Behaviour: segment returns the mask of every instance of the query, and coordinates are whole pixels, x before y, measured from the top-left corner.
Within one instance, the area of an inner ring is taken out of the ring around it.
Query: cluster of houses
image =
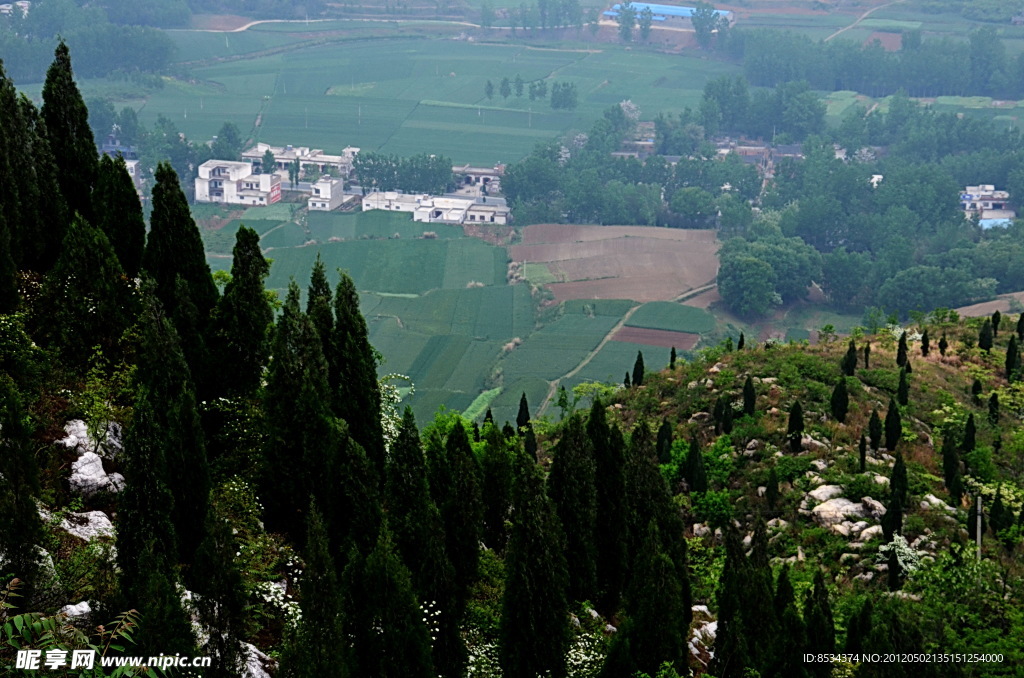
[[[1009,225],[1016,216],[1015,211],[1009,208],[1010,194],[1004,190],[996,190],[994,185],[985,184],[976,186],[967,186],[960,195],[960,203],[966,218],[978,217],[980,227],[985,228]]]
[[[28,0],[20,0],[13,3],[6,3],[0,4],[0,15],[4,15],[9,16],[13,15],[15,10],[19,10],[23,17],[27,15],[32,3]]]
[[[502,200],[488,199],[487,194],[499,191],[504,164],[491,168],[466,165],[452,167],[461,188],[474,187],[482,189],[479,196],[470,191],[467,195],[443,196],[374,191],[364,195],[345,192],[345,180],[351,177],[355,158],[360,149],[347,146],[340,155],[325,154],[323,150],[291,146],[277,147],[260,143],[242,153],[240,161],[210,160],[200,165],[195,182],[195,201],[252,206],[267,206],[280,201],[284,190],[297,190],[308,193],[307,204],[310,211],[331,211],[344,207],[350,208],[359,205],[365,210],[377,209],[411,213],[415,221],[452,224],[473,223],[507,224],[511,219],[510,211]],[[299,184],[294,188],[281,177],[297,164],[302,172],[318,176],[317,181]],[[262,166],[268,151],[274,157],[275,167],[267,168]]]

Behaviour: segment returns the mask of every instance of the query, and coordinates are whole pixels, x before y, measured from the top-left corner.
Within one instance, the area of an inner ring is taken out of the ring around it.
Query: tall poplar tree
[[[96,186],[93,192],[94,211],[97,226],[105,233],[112,246],[125,275],[131,280],[139,274],[145,245],[146,225],[141,203],[123,158],[112,159],[104,154],[99,165]]]
[[[555,507],[566,537],[567,550],[574,555],[568,562],[569,584],[568,596],[573,601],[593,600],[596,593],[596,547],[595,543],[596,509],[595,463],[591,446],[580,414],[574,413],[562,428],[562,436],[555,448],[548,483],[548,493]]]
[[[597,556],[596,568],[598,589],[597,604],[604,614],[611,614],[617,609],[623,590],[627,565],[625,506],[625,484],[624,479],[625,451],[624,442],[617,426],[608,424],[605,408],[599,398],[595,398],[587,422],[587,432],[594,454],[595,469],[596,525],[595,543]]]
[[[93,217],[92,202],[92,192],[98,172],[98,153],[91,129],[88,123],[88,111],[74,79],[69,49],[62,39],[55,50],[54,59],[48,70],[42,91],[42,117],[45,123],[54,157],[60,160],[57,166],[57,181],[60,192],[66,201],[71,215],[77,212],[90,221]]]
[[[506,678],[534,678],[539,675],[549,675],[553,678],[564,678],[566,674],[566,656],[570,639],[567,595],[568,577],[564,536],[552,503],[545,494],[541,472],[530,459],[520,459],[517,466],[513,495],[513,528],[505,562],[506,583],[502,601],[499,654],[503,673]]]
[[[340,279],[335,292],[335,323],[331,351],[328,355],[329,381],[334,400],[334,412],[347,423],[351,436],[362,446],[375,468],[379,476],[383,478],[385,457],[384,440],[381,417],[381,395],[377,379],[375,351],[371,345],[365,320],[359,309],[358,293],[353,280],[346,272],[340,272]]]
[[[259,235],[253,230],[241,225],[236,234],[230,280],[215,310],[212,324],[213,350],[218,367],[217,390],[230,395],[253,394],[260,385],[264,368],[269,356],[269,334],[273,318],[273,311],[264,291],[264,279],[269,274],[270,264],[263,256],[259,243]]]

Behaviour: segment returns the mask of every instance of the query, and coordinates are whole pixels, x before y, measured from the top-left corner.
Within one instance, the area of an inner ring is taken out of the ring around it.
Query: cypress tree
[[[686,459],[685,472],[685,478],[689,487],[691,492],[705,492],[708,488],[708,483],[706,475],[706,471],[702,452],[696,438],[692,436],[690,443]]]
[[[734,348],[732,337],[726,337],[724,342],[724,346],[725,352],[733,352]]]
[[[489,406],[486,412],[484,419],[484,423],[490,423],[496,426],[494,420],[492,411]]]
[[[844,651],[849,654],[860,654],[868,649],[865,644],[872,629],[872,623],[873,605],[870,597],[866,597],[859,611],[852,615],[849,620]]]
[[[986,318],[979,333],[978,342],[978,347],[986,353],[990,351],[993,345],[993,329],[991,319]]]
[[[568,593],[570,600],[581,601],[593,599],[596,592],[596,548],[595,544],[596,506],[595,466],[592,449],[586,433],[581,415],[574,413],[563,427],[562,436],[555,448],[548,483],[548,494],[555,508],[565,534],[567,551],[574,555],[568,562],[569,586]]]
[[[334,413],[348,424],[350,435],[364,450],[379,475],[383,479],[385,455],[384,438],[381,419],[381,396],[377,378],[377,362],[374,350],[369,341],[366,322],[359,309],[358,293],[351,277],[346,272],[340,272],[340,279],[335,292],[335,320],[332,349],[328,355],[329,383],[334,400]]]
[[[848,412],[849,404],[849,396],[845,377],[840,377],[832,393],[830,400],[831,413],[839,422],[844,423]]]
[[[903,367],[905,370],[907,374],[912,374],[913,371],[911,362],[908,357],[908,359]]]
[[[624,585],[627,566],[624,469],[625,463],[624,442],[617,426],[609,426],[604,407],[600,400],[595,397],[587,422],[587,433],[594,453],[595,469],[596,523],[595,542],[597,557],[596,567],[598,592],[597,603],[604,614],[611,615],[618,608]]]
[[[220,517],[214,517],[212,513],[207,516],[206,536],[197,550],[192,578],[195,582],[195,603],[200,617],[206,628],[210,630],[209,639],[205,647],[205,653],[212,658],[212,664],[205,674],[211,678],[234,678],[244,672],[244,654],[241,639],[245,637],[246,597],[240,573],[234,562],[238,548],[230,522]]]
[[[743,410],[745,415],[752,417],[755,415],[756,409],[756,391],[755,391],[751,376],[748,375],[745,381],[743,389]]]
[[[659,464],[667,464],[671,462],[671,457],[673,441],[673,427],[665,417],[660,426],[657,434],[656,451],[657,457]]]
[[[949,345],[946,337],[946,333],[944,331],[938,344],[940,352],[940,355],[944,357],[946,355],[946,351]]]
[[[1011,335],[1008,343],[1005,361],[1005,371],[1008,381],[1013,381],[1019,377],[1021,362],[1020,352],[1016,335]]]
[[[1024,312],[1018,318],[1016,326],[1016,333],[1018,342],[1024,342]]]
[[[38,546],[44,542],[45,535],[36,503],[36,498],[40,490],[38,474],[27,416],[13,380],[6,374],[0,374],[0,477],[4,478],[0,485],[0,541],[4,550],[3,574],[15,576],[24,583],[20,594],[29,604],[34,601],[36,592],[44,588],[40,578]]]
[[[751,618],[747,624],[748,644],[753,665],[763,672],[768,669],[773,658],[773,651],[778,632],[777,621],[770,614],[774,607],[773,575],[768,554],[767,527],[762,515],[758,514],[755,520],[750,552],[748,558],[749,579],[744,610],[764,610],[768,612],[763,620],[756,622]]]
[[[920,349],[923,357],[928,357],[930,350],[930,341],[928,332],[927,328],[922,332],[921,345]]]
[[[531,425],[525,429],[525,436],[523,436],[523,442],[524,450],[528,456],[536,461],[539,461],[538,452],[538,445],[534,431]]]
[[[1011,528],[1014,522],[1014,517],[1011,510],[1005,506],[1002,497],[1001,484],[997,489],[989,515],[989,520],[993,534],[998,537],[1000,533]],[[1012,545],[1012,539],[1009,543]]]
[[[231,272],[231,277],[217,306],[212,322],[214,351],[219,369],[217,387],[227,394],[238,395],[253,393],[260,385],[269,350],[269,333],[273,318],[273,311],[264,291],[263,281],[269,272],[270,264],[263,256],[259,244],[259,236],[254,230],[242,226],[237,230]]]
[[[862,431],[860,438],[858,450],[859,452],[859,472],[863,474],[866,470],[867,441],[865,436]]]
[[[990,423],[994,426],[998,425],[1000,411],[999,410],[999,400],[997,392],[993,392],[989,398],[988,407],[988,415]]]
[[[885,514],[881,520],[881,524],[886,542],[891,542],[895,534],[902,534],[904,510],[908,500],[908,485],[906,467],[901,453],[897,452],[895,461],[890,478],[890,495]]]
[[[642,352],[638,351],[636,360],[635,361],[632,373],[632,382],[633,386],[641,386],[643,383],[645,370]]]
[[[16,310],[20,301],[18,286],[17,267],[11,253],[11,234],[4,215],[0,213],[0,314],[11,314]]]
[[[796,400],[790,409],[787,432],[787,439],[789,440],[790,448],[793,453],[799,453],[802,448],[802,438],[804,430],[803,412],[801,403]]]
[[[971,390],[972,396],[972,400],[976,406],[981,406],[981,395],[983,391],[983,386],[979,379],[975,378],[972,384]]]
[[[864,347],[864,369],[870,369],[870,359],[871,347],[870,343],[866,343]]]
[[[766,499],[769,509],[774,510],[778,504],[779,496],[779,487],[776,467],[774,465],[770,470],[767,483],[766,494]]]
[[[723,419],[725,410],[726,402],[724,395],[717,398],[712,412],[712,418],[715,424],[715,433],[717,434],[721,432],[721,423]]]
[[[743,332],[741,332],[739,338],[736,348],[737,351],[742,351],[745,347],[745,336]]]
[[[877,452],[881,445],[882,435],[882,423],[877,411],[877,409],[873,409],[869,422],[868,431],[872,449]]]
[[[137,397],[136,410],[148,408],[150,416],[135,433],[136,445],[159,447],[165,468],[161,470],[159,458],[154,463],[152,473],[165,475],[162,480],[172,498],[170,513],[178,549],[172,562],[191,563],[204,536],[210,484],[204,438],[197,409],[195,391],[175,332],[150,291],[144,291],[141,333],[142,337],[135,374]],[[162,530],[154,529],[147,534],[161,539]],[[126,474],[126,483],[138,482],[138,477]]]
[[[841,363],[841,369],[844,375],[849,376],[854,376],[857,364],[857,351],[855,342],[852,338],[849,343],[848,349]]]
[[[134,313],[132,296],[114,252],[104,234],[80,217],[76,217],[68,229],[60,257],[45,279],[35,323],[38,327],[36,334],[42,341],[58,349],[67,362],[77,368],[85,367],[97,345],[107,358],[117,360],[116,348]]]
[[[54,59],[47,72],[42,92],[43,105],[41,111],[48,133],[53,156],[60,159],[60,163],[56,166],[58,187],[68,206],[70,214],[79,213],[86,219],[92,219],[92,190],[95,183],[98,169],[98,158],[97,149],[88,120],[88,111],[75,82],[68,48],[62,39],[55,50]]]
[[[815,573],[812,589],[807,592],[805,600],[803,617],[806,631],[806,652],[831,654],[835,649],[835,636],[834,621],[827,590],[822,572],[819,568]],[[827,663],[809,664],[808,671],[812,676],[826,678],[831,675],[832,666]]]
[[[280,678],[317,678],[328,675],[343,678],[359,675],[347,670],[346,662],[338,657],[338,639],[346,637],[342,624],[342,598],[324,521],[314,502],[306,513],[306,533],[304,555],[305,566],[301,582],[301,619],[295,632],[286,641],[279,668]]]
[[[902,422],[898,407],[895,401],[891,398],[885,420],[885,446],[887,450],[891,452],[895,451],[898,444],[902,436]]]
[[[673,345],[671,348],[670,354],[669,369],[674,371],[677,357],[676,349]]]
[[[642,549],[638,556],[635,574],[630,587],[626,611],[628,619],[614,639],[613,644],[627,644],[628,650],[610,650],[609,655],[629,653],[630,676],[637,670],[653,676],[666,661],[679,671],[686,667],[688,629],[692,616],[688,587],[679,582],[678,570],[668,555],[661,550],[661,538],[655,521],[650,521]],[[623,665],[624,657],[616,662]],[[610,667],[606,666],[605,675]]]
[[[732,432],[734,424],[734,411],[732,405],[728,400],[724,400],[723,403],[722,430],[725,434],[729,434]]]
[[[525,392],[522,392],[516,420],[517,429],[522,429],[529,426],[530,418],[530,412]]]
[[[146,226],[141,204],[133,182],[128,172],[124,159],[120,156],[115,160],[104,154],[99,163],[96,185],[93,195],[94,210],[97,226],[105,233],[113,248],[125,275],[130,279],[137,277],[141,268],[145,242]]]
[[[482,432],[482,439],[484,443],[481,461],[482,475],[482,495],[484,503],[484,543],[499,554],[503,554],[507,545],[508,535],[507,522],[511,504],[512,481],[514,468],[513,463],[518,447],[514,442],[508,441],[494,425],[485,422]]]
[[[775,585],[774,606],[775,618],[777,622],[777,635],[774,656],[768,675],[789,676],[799,678],[806,675],[808,666],[803,659],[806,631],[797,609],[795,593],[789,579],[789,565],[785,564],[780,571]]]
[[[907,338],[906,331],[903,331],[900,336],[897,351],[896,362],[897,366],[902,367],[906,362],[908,353]]]
[[[630,377],[630,373],[627,371],[625,374],[623,382],[623,386],[627,389],[631,388],[632,386]]]
[[[383,678],[432,678],[436,675],[431,658],[431,637],[411,585],[409,571],[396,554],[386,522],[382,527],[374,549],[367,557],[354,559],[345,570],[345,620],[348,633],[354,635],[348,668],[352,676],[379,676]]]
[[[973,452],[976,446],[976,426],[973,413],[970,413],[966,422],[961,451],[965,454]]]
[[[333,297],[323,261],[319,252],[312,268],[307,294],[307,305],[306,312],[318,333],[325,357],[330,354],[334,327],[333,304]]]
[[[947,434],[943,440],[942,449],[942,453],[944,477],[944,484],[952,499],[954,505],[959,504],[963,495],[963,489],[960,466],[960,459],[953,436]]]
[[[997,309],[991,317],[991,322],[992,326],[993,336],[994,337],[998,336],[998,332],[1001,322],[1002,316],[1001,312]]]
[[[448,434],[445,445],[444,464],[448,479],[447,492],[439,507],[446,532],[447,551],[454,570],[456,591],[459,599],[465,599],[470,587],[477,577],[479,557],[479,545],[483,523],[483,505],[480,488],[480,469],[470,445],[461,419],[457,419]]]
[[[909,398],[909,387],[907,379],[907,371],[905,366],[900,371],[898,388],[897,393],[897,401],[900,405],[905,406],[908,404]]]
[[[528,459],[521,459],[517,465],[513,496],[513,528],[506,558],[506,581],[500,623],[500,661],[503,674],[508,678],[534,678],[539,675],[549,675],[553,678],[563,678],[566,674],[566,655],[570,639],[567,596],[568,577],[563,534],[551,502],[545,495],[540,470]]]
[[[739,678],[745,675],[748,668],[753,668],[750,654],[745,616],[749,611],[744,608],[745,591],[749,585],[750,571],[737,531],[730,526],[725,532],[725,562],[716,592],[718,607],[718,626],[715,645],[715,655],[708,668],[711,673],[722,678]]]

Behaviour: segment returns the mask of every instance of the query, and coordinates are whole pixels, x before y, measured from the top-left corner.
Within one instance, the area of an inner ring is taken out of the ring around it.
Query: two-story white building
[[[208,202],[257,206],[273,204],[281,200],[281,180],[278,174],[253,174],[251,164],[247,162],[216,160],[209,160],[198,167],[198,176],[195,180],[195,198],[197,202]]]
[[[331,211],[340,207],[346,203],[357,199],[356,195],[344,193],[344,181],[328,177],[324,177],[311,185],[311,194],[308,200],[308,208],[312,211]]]
[[[253,147],[242,152],[242,159],[254,165],[262,165],[264,155],[269,150],[274,157],[276,166],[271,171],[287,171],[288,167],[298,160],[300,167],[303,171],[311,171],[323,174],[334,172],[343,178],[348,177],[351,173],[354,159],[360,149],[355,147],[347,147],[338,155],[324,153],[323,149],[314,149],[307,147],[297,147],[290,145],[278,147],[262,143],[258,143]]]

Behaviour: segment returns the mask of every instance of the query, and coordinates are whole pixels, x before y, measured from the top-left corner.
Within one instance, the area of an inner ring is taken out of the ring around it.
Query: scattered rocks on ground
[[[119,474],[107,474],[103,467],[102,458],[94,452],[85,452],[79,459],[72,463],[72,474],[69,481],[72,491],[87,498],[104,491],[117,492],[124,488],[124,478]]]
[[[862,497],[861,502],[862,506],[869,516],[875,520],[879,520],[886,514],[886,508],[881,502],[871,497]]]
[[[863,518],[866,514],[864,506],[860,503],[853,502],[843,497],[835,497],[814,507],[811,513],[815,522],[824,527],[831,527],[840,523],[849,518]]]

